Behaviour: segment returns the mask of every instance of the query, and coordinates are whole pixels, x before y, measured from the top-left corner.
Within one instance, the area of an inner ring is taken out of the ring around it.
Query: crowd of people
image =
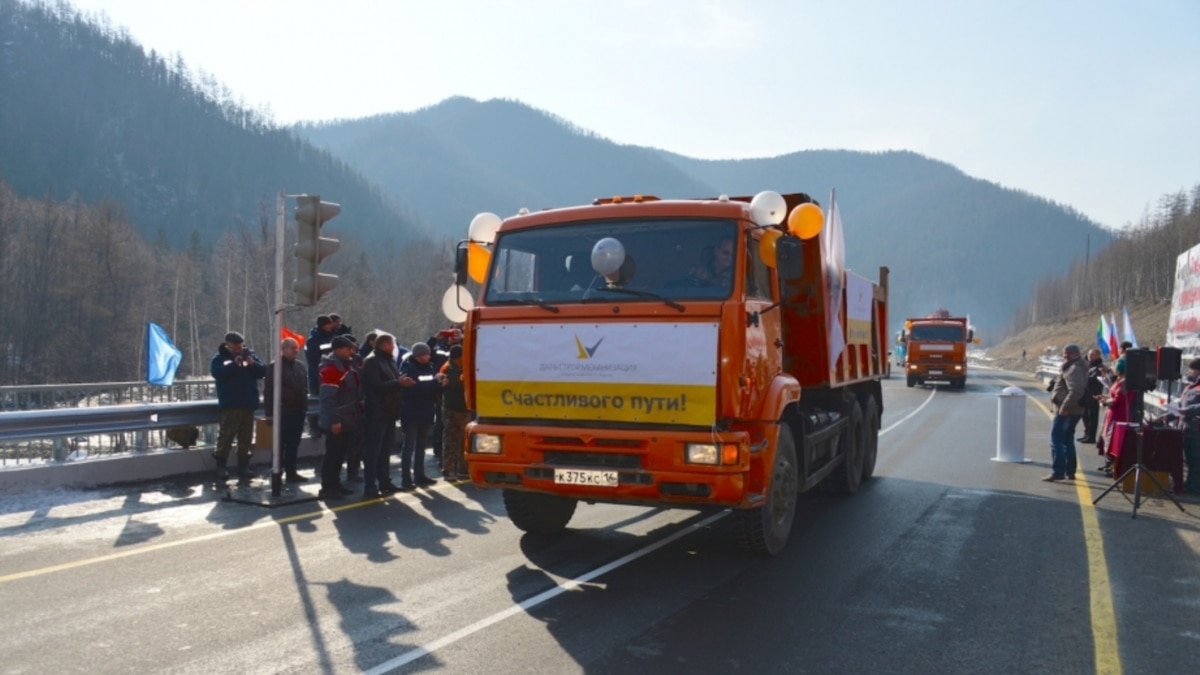
[[[426,474],[426,450],[431,446],[445,481],[466,479],[463,432],[472,415],[466,407],[462,379],[462,329],[456,325],[408,348],[398,345],[394,336],[381,330],[368,333],[361,345],[338,314],[319,315],[303,346],[305,361],[301,362],[299,341],[291,337],[282,339],[279,361],[264,365],[238,332],[228,333],[211,362],[220,411],[220,428],[215,455],[218,479],[227,478],[228,457],[236,439],[239,479],[250,479],[254,414],[260,403],[258,380],[266,380],[263,402],[268,423],[280,437],[281,465],[287,483],[306,483],[297,466],[298,450],[306,420],[313,439],[324,439],[325,451],[319,468],[321,500],[343,499],[358,491],[347,484],[361,483],[363,499],[434,485],[438,480]],[[399,422],[401,461],[399,485],[392,480],[391,453],[396,445]],[[280,368],[279,411],[274,410],[275,367]],[[319,396],[319,415],[308,416],[309,394]]]
[[[1121,342],[1118,357],[1111,369],[1107,366],[1099,349],[1090,349],[1085,361],[1078,345],[1070,344],[1064,347],[1062,364],[1059,375],[1048,387],[1054,412],[1050,439],[1052,470],[1043,480],[1051,481],[1074,480],[1078,462],[1075,443],[1094,443],[1105,463],[1097,470],[1109,477],[1113,476],[1113,437],[1117,424],[1135,421],[1135,397],[1142,393],[1128,388],[1126,380],[1126,352],[1134,346],[1131,342]],[[1189,362],[1178,405],[1163,416],[1162,422],[1175,426],[1182,432],[1186,477],[1183,488],[1186,493],[1200,494],[1200,357]],[[1083,435],[1075,438],[1075,430],[1081,419],[1084,427]]]

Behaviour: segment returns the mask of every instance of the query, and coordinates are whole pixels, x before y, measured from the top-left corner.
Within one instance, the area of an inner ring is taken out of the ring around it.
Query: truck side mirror
[[[790,282],[799,281],[803,275],[803,243],[801,239],[790,235],[785,235],[778,238],[776,242],[776,269],[781,286],[785,286]]]
[[[455,280],[455,284],[465,286],[468,279],[468,264],[467,260],[468,252],[468,242],[462,241],[457,244],[455,252],[454,270]]]

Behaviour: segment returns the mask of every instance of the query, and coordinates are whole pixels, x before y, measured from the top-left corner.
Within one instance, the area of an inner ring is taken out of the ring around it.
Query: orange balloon
[[[772,268],[776,267],[777,261],[777,253],[776,244],[778,239],[783,235],[781,230],[770,228],[764,230],[758,244],[759,257],[767,267]]]
[[[824,215],[820,207],[811,202],[798,205],[792,210],[787,219],[787,224],[789,232],[802,239],[807,240],[817,236],[823,227]]]
[[[471,279],[478,283],[482,284],[485,280],[491,255],[491,251],[483,245],[472,241],[468,246],[468,274]]]

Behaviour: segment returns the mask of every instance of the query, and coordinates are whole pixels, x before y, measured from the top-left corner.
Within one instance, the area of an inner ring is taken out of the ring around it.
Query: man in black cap
[[[250,479],[249,463],[251,455],[254,424],[254,412],[260,403],[257,381],[266,375],[266,367],[252,351],[244,346],[244,338],[239,332],[228,332],[211,362],[210,369],[215,381],[220,414],[219,435],[214,457],[217,461],[217,479],[225,478],[227,461],[235,436],[238,448],[238,476],[242,479]]]
[[[337,499],[354,492],[340,483],[340,470],[344,461],[348,444],[357,436],[362,427],[364,418],[359,371],[352,365],[356,347],[354,342],[344,336],[337,336],[331,341],[332,353],[323,359],[319,370],[320,382],[320,426],[326,439],[326,451],[322,463],[321,477],[322,487],[318,496],[323,499]]]

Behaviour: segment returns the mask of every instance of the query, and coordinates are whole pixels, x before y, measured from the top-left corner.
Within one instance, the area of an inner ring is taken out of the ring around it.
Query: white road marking
[[[383,674],[412,662],[515,615],[522,613],[568,591],[576,588],[602,575],[619,568],[687,535],[712,524],[731,513],[725,510],[625,556],[545,591],[508,608],[484,618],[424,646],[410,651],[365,671],[367,675]]]
[[[899,426],[917,414],[932,401],[937,392],[937,388],[933,388],[925,401],[909,414],[887,427],[879,431],[879,436],[882,436],[892,430]]]

